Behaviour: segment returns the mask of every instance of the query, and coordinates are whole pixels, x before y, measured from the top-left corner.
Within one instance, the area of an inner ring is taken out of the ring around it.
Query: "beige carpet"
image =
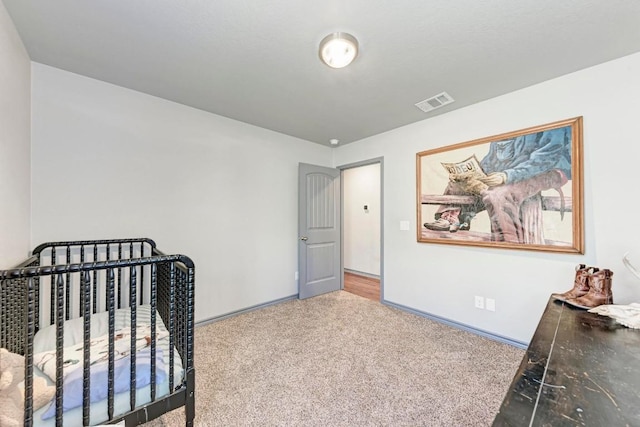
[[[523,350],[490,340],[341,291],[301,301],[290,301],[196,328],[195,346],[196,382],[196,426],[486,426],[491,424],[523,356]],[[184,413],[181,408],[151,422],[150,426],[184,426]]]

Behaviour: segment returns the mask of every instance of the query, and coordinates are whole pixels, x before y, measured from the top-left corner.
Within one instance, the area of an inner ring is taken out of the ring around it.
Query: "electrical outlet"
[[[484,302],[484,298],[481,296],[475,296],[475,308],[482,309],[484,309],[485,305]]]
[[[299,273],[296,271],[294,275],[294,280],[298,280],[299,278]]]
[[[487,298],[486,298],[485,302],[485,306],[486,310],[494,312],[496,311],[495,303],[495,299]]]

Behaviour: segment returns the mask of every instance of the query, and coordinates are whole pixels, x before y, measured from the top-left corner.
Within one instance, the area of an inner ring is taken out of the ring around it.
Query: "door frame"
[[[340,199],[341,204],[340,211],[340,243],[341,247],[340,262],[341,277],[340,280],[340,289],[344,290],[344,200],[344,187],[343,170],[376,164],[380,164],[380,180],[379,184],[380,200],[380,264],[380,301],[382,304],[385,300],[384,295],[384,157],[377,157],[370,159],[346,164],[335,167],[340,171]]]

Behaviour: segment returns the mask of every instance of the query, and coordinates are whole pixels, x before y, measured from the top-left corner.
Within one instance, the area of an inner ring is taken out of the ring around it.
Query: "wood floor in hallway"
[[[362,297],[377,301],[380,301],[380,283],[379,279],[369,277],[356,274],[349,272],[344,272],[344,290]]]

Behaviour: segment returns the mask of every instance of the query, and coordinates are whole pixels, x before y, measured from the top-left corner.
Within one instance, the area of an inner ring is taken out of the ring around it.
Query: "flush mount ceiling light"
[[[330,67],[335,68],[342,68],[347,66],[354,60],[358,53],[358,43],[354,36],[347,33],[340,32],[336,32],[326,36],[320,43],[319,54],[320,57],[323,62]]]

